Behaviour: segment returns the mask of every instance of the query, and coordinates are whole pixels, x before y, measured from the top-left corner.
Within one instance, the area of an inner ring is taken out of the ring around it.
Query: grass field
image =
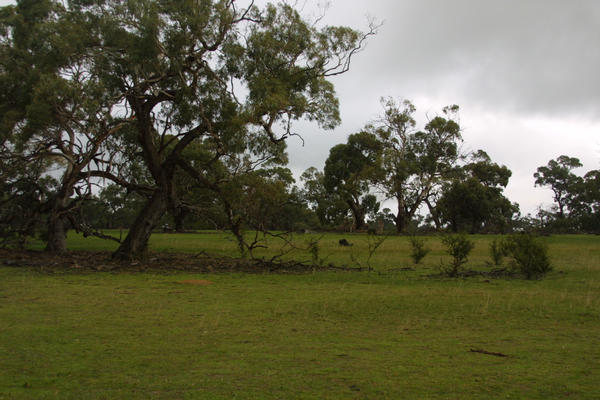
[[[389,237],[370,260],[375,272],[318,272],[303,275],[86,272],[57,271],[45,274],[36,269],[0,266],[0,399],[432,399],[547,398],[600,399],[600,236],[556,236],[546,238],[555,269],[542,280],[480,277],[453,279],[432,276],[446,257],[438,238],[427,239],[432,251],[421,266],[413,266],[408,255],[408,240],[401,237]],[[235,243],[222,234],[159,234],[152,236],[151,249],[155,251],[205,252],[235,256]],[[321,239],[319,257],[338,264],[365,264],[368,245],[366,236],[328,234]],[[487,270],[489,236],[475,236],[476,246],[467,268]],[[116,244],[70,236],[70,249],[112,250]],[[355,245],[344,249],[336,243],[343,236]],[[202,280],[197,284],[181,283],[190,280]],[[306,253],[291,256],[309,258]]]

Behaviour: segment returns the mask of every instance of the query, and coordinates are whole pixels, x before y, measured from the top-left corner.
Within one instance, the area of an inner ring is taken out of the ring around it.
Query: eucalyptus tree
[[[294,181],[289,169],[275,166],[251,170],[231,176],[227,183],[221,186],[218,192],[220,204],[227,217],[228,227],[237,239],[239,249],[242,256],[251,255],[255,248],[265,247],[265,240],[269,232],[275,229],[282,229],[282,223],[286,218],[284,211],[291,200],[290,186]],[[256,233],[252,236],[245,235],[245,229],[251,229]],[[287,229],[294,228],[288,225]]]
[[[50,164],[38,158],[30,161],[27,156],[27,143],[32,134],[31,129],[24,129],[28,106],[31,102],[35,88],[44,75],[55,72],[60,64],[60,60],[49,57],[50,51],[48,44],[44,39],[55,37],[52,33],[51,25],[57,18],[57,11],[49,0],[35,3],[21,3],[16,6],[8,6],[0,9],[0,127],[2,195],[2,231],[5,238],[27,234],[33,234],[42,214],[42,205],[47,201],[51,187],[47,185],[37,186]]]
[[[554,219],[550,225],[556,229],[579,230],[594,232],[600,231],[600,173],[597,169],[586,172],[583,177],[576,175],[572,170],[583,166],[578,158],[562,155],[554,160],[550,160],[546,166],[539,167],[534,175],[536,186],[549,186],[553,193],[555,208]]]
[[[43,160],[37,160],[33,162],[26,162],[22,159],[12,157],[12,151],[0,146],[0,246],[11,245],[23,246],[29,238],[34,237],[41,221],[43,205],[47,202],[56,183],[50,176],[44,176],[47,166]]]
[[[91,25],[83,22],[60,2],[44,0],[39,2],[19,1],[16,6],[3,7],[0,17],[0,50],[2,57],[0,72],[0,85],[3,89],[0,98],[0,116],[5,154],[15,162],[23,162],[30,166],[41,165],[54,170],[54,175],[59,177],[54,189],[40,206],[40,214],[47,215],[47,251],[58,252],[66,250],[66,231],[69,226],[81,227],[74,212],[91,193],[91,164],[105,172],[111,171],[111,157],[104,146],[105,141],[127,123],[113,115],[119,99],[94,73],[92,60],[97,50],[97,41]],[[40,170],[40,177],[48,173]]]
[[[0,70],[2,135],[9,148],[27,159],[42,158],[58,162],[61,172],[60,186],[47,206],[49,213],[49,250],[60,251],[64,249],[65,222],[82,200],[89,196],[94,179],[108,178],[149,198],[114,256],[125,258],[142,257],[152,230],[166,211],[176,212],[187,205],[180,200],[175,178],[182,170],[210,190],[223,190],[209,179],[223,165],[235,174],[238,165],[259,165],[273,160],[280,162],[286,139],[295,134],[292,128],[293,121],[303,118],[318,122],[324,129],[339,125],[338,101],[329,77],[348,71],[352,56],[360,50],[366,37],[375,33],[372,25],[366,35],[346,27],[317,26],[304,20],[294,8],[285,4],[240,8],[235,0],[185,0],[176,2],[143,0],[125,2],[113,0],[74,0],[67,2],[43,0],[38,2],[19,1],[17,7],[2,8],[0,26],[2,62]],[[193,166],[181,155],[191,143],[201,143],[211,154],[204,162]],[[123,161],[145,166],[138,174],[126,176],[114,166]]]
[[[455,232],[462,231],[467,231],[471,233],[477,233],[484,229],[487,231],[504,233],[510,229],[513,218],[519,209],[518,205],[510,202],[503,194],[503,189],[507,186],[512,173],[506,166],[502,166],[492,162],[488,154],[482,150],[480,150],[470,155],[471,161],[458,170],[451,182],[444,187],[442,194],[436,205],[436,210],[442,222],[448,224],[451,230]]]
[[[339,196],[335,193],[328,190],[325,185],[325,179],[323,171],[320,171],[314,167],[310,167],[302,173],[301,178],[303,185],[302,196],[307,205],[313,210],[319,220],[319,224],[323,227],[335,225],[342,225],[347,215],[348,209],[346,202]]]
[[[540,166],[534,174],[535,182],[535,186],[549,186],[553,193],[553,198],[557,208],[557,218],[562,219],[568,215],[569,210],[576,208],[576,194],[583,181],[582,178],[574,174],[571,170],[583,166],[578,158],[561,155],[555,160],[550,160],[546,166]]]
[[[138,152],[151,178],[152,189],[148,201],[129,230],[129,234],[116,252],[115,257],[128,259],[143,256],[151,231],[166,211],[187,207],[180,199],[174,176],[184,170],[200,184],[218,191],[223,189],[211,182],[212,169],[227,164],[229,154],[244,153],[248,163],[271,151],[277,159],[286,139],[295,133],[292,129],[293,121],[304,118],[318,122],[323,128],[331,128],[339,123],[338,103],[330,77],[347,71],[352,57],[359,50],[367,36],[374,33],[374,28],[364,34],[346,27],[318,27],[303,19],[293,7],[284,3],[259,8],[253,5],[241,9],[235,0],[190,0],[174,2],[145,0],[125,2],[109,0],[93,1],[75,0],[70,3],[80,19],[93,26],[98,33],[98,51],[93,61],[100,80],[108,85],[108,90],[120,93],[126,105],[124,116],[133,123]],[[192,165],[182,156],[185,149],[194,142],[201,142],[212,155],[203,163]]]
[[[448,176],[453,173],[457,161],[460,157],[458,146],[462,139],[458,119],[458,106],[454,105],[442,108],[443,116],[436,116],[428,121],[423,130],[416,130],[416,122],[413,116],[416,109],[410,101],[406,100],[399,104],[390,98],[381,100],[384,110],[383,117],[371,124],[367,125],[366,130],[377,136],[383,148],[382,163],[384,174],[378,182],[385,196],[396,201],[398,211],[394,218],[398,234],[403,231],[422,205],[430,198]]]
[[[590,170],[584,176],[583,189],[579,196],[579,203],[581,206],[582,211],[580,214],[581,225],[584,230],[597,233],[600,232],[600,170]]]
[[[381,173],[380,164],[381,145],[374,134],[366,132],[360,132],[349,136],[346,144],[339,144],[330,149],[329,155],[325,163],[323,174],[324,187],[328,192],[337,197],[345,203],[345,211],[350,210],[354,220],[354,228],[358,230],[363,229],[365,225],[365,218],[368,213],[376,214],[379,209],[379,203],[374,195],[370,193],[370,189]]]
[[[187,211],[206,218],[224,219],[224,225],[231,230],[237,241],[242,256],[252,251],[256,242],[248,243],[245,238],[245,230],[249,227],[258,232],[264,232],[269,224],[269,215],[274,211],[267,209],[282,206],[279,202],[281,191],[277,191],[294,180],[281,166],[287,162],[283,142],[273,143],[267,136],[249,133],[245,135],[239,135],[233,143],[228,143],[225,152],[217,156],[213,143],[209,140],[198,140],[184,150],[178,165],[186,175],[182,176],[192,186],[192,193],[188,190],[188,195],[179,195],[180,206]],[[189,197],[194,192],[204,198],[199,201]],[[264,193],[271,192],[271,198]]]

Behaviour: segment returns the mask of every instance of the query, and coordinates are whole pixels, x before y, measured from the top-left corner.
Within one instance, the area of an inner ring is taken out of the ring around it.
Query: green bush
[[[414,264],[419,264],[422,259],[428,254],[430,250],[425,246],[425,242],[426,242],[424,238],[420,238],[416,236],[411,236],[409,239],[411,250],[410,255],[414,262]]]
[[[547,250],[547,246],[537,238],[530,234],[515,234],[504,239],[503,246],[506,250],[508,255],[513,258],[513,265],[525,275],[527,279],[540,278],[552,269]]]
[[[505,247],[504,242],[497,239],[494,239],[490,244],[489,249],[493,264],[497,266],[501,265],[505,256],[507,255],[507,250]]]
[[[474,242],[470,241],[465,234],[460,234],[456,235],[447,235],[442,238],[442,243],[446,246],[448,254],[452,256],[452,260],[450,264],[442,266],[442,270],[449,276],[453,277],[457,276],[463,264],[465,264],[468,260],[468,256],[474,247]]]

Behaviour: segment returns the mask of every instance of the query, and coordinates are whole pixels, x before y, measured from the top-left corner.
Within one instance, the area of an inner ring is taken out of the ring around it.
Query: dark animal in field
[[[349,242],[344,238],[339,240],[339,245],[341,246],[345,246],[350,247],[348,246],[353,246],[353,244]]]

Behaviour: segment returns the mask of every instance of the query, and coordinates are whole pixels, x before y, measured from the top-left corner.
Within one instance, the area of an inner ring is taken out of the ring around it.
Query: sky
[[[536,213],[538,206],[549,207],[552,203],[552,191],[534,186],[533,174],[538,167],[563,154],[579,158],[584,165],[574,173],[581,175],[590,170],[600,168],[600,53],[597,46],[600,41],[600,1],[594,0],[452,0],[377,0],[361,1],[335,0],[330,3],[324,22],[334,25],[347,25],[365,31],[369,17],[383,23],[377,35],[369,39],[366,49],[354,58],[349,72],[333,80],[340,100],[342,125],[333,132],[324,132],[313,126],[303,127],[304,148],[299,141],[290,141],[290,165],[295,172],[312,166],[322,169],[330,147],[342,141],[382,114],[380,97],[412,100],[417,108],[416,116],[420,127],[446,105],[459,104],[464,151],[485,150],[495,162],[507,166],[513,174],[504,194],[512,201],[519,203],[523,214]],[[316,7],[317,2],[307,1],[304,8]]]
[[[297,178],[308,167],[322,168],[332,145],[345,142],[348,135],[360,131],[364,125],[376,119],[382,111],[380,97],[411,100],[418,109],[415,115],[420,127],[446,105],[459,104],[464,152],[484,149],[495,162],[506,166],[514,172],[505,193],[511,201],[519,203],[522,214],[535,213],[538,206],[549,207],[552,203],[551,190],[534,187],[533,174],[538,167],[563,154],[581,159],[583,167],[573,171],[580,175],[592,169],[600,169],[600,12],[600,1],[590,0],[333,0],[329,2],[322,24],[347,26],[366,31],[370,17],[382,23],[377,35],[370,38],[365,49],[354,57],[349,72],[333,78],[340,104],[342,124],[333,131],[324,131],[314,124],[300,122],[295,128],[305,142],[292,138],[289,143],[290,167]],[[307,18],[315,17],[325,1],[297,0],[296,4]],[[13,2],[0,0],[0,6]],[[259,5],[266,1],[256,0]]]

